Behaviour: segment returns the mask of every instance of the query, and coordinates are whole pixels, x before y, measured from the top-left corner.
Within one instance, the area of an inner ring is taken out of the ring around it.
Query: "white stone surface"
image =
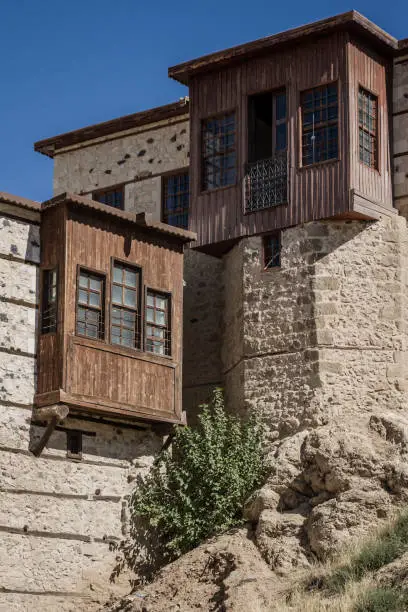
[[[34,358],[20,355],[10,355],[6,353],[0,352],[0,401],[11,402],[28,405],[33,403],[35,388],[35,380],[36,364]]]
[[[37,266],[8,260],[0,259],[0,298],[19,300],[32,304],[38,304],[38,294],[37,296],[39,277],[39,272]]]
[[[39,226],[31,224],[27,221],[18,220],[0,216],[0,254],[18,258],[39,264],[40,260],[40,243]]]
[[[0,301],[0,347],[10,350],[20,351],[34,355],[36,350],[36,330],[38,311],[34,308],[13,303]]]

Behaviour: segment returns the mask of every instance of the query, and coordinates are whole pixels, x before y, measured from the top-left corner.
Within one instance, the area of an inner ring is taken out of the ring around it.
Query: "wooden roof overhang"
[[[54,197],[42,203],[41,208],[41,212],[56,206],[71,205],[97,212],[99,217],[100,214],[110,216],[115,218],[119,221],[131,222],[137,226],[153,233],[158,233],[166,236],[171,239],[181,243],[188,243],[196,240],[196,233],[163,223],[158,221],[154,221],[151,214],[145,213],[133,213],[117,209],[93,200],[87,197],[65,192]]]
[[[176,102],[136,113],[124,116],[108,121],[95,124],[38,141],[34,143],[34,150],[52,158],[61,149],[106,136],[126,131],[162,121],[187,115],[189,111],[189,105],[188,98],[184,98]]]
[[[250,42],[200,57],[196,59],[179,64],[169,68],[168,73],[170,77],[187,86],[191,77],[199,73],[220,69],[237,62],[243,61],[255,56],[266,54],[290,45],[300,44],[317,37],[327,35],[334,32],[347,30],[358,34],[368,40],[383,53],[392,55],[399,49],[398,40],[383,30],[371,21],[356,11],[353,10],[345,13]]]

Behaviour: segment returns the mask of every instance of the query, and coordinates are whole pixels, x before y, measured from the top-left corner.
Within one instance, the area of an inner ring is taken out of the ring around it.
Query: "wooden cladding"
[[[241,236],[265,233],[314,220],[355,214],[353,193],[362,194],[367,201],[367,213],[379,204],[386,209],[392,209],[387,93],[390,63],[356,39],[355,35],[347,32],[337,32],[306,43],[280,49],[263,56],[248,57],[246,61],[192,76],[190,82],[191,157],[190,176],[190,228],[198,234],[197,247],[209,253],[222,253]],[[203,170],[202,131],[208,120],[231,113],[232,108],[235,115],[235,134],[236,180],[222,189],[203,189]],[[358,86],[378,95],[378,174],[359,161]],[[281,114],[286,133],[285,158],[281,157],[276,143],[283,139],[284,127],[279,127],[270,104],[271,97],[285,91],[285,110]],[[259,121],[259,128],[254,127],[254,120]]]
[[[57,291],[58,323],[56,334],[39,334],[38,357],[38,383],[35,403],[39,406],[62,402],[69,405],[71,410],[152,421],[179,422],[181,418],[182,306],[183,284],[183,244],[177,235],[172,236],[155,229],[139,226],[131,220],[117,218],[78,204],[63,201],[54,207],[42,212],[42,267],[49,269],[58,269]]]

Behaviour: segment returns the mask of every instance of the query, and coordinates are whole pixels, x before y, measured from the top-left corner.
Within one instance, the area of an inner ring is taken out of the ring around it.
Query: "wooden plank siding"
[[[385,80],[385,61],[373,56],[359,57],[355,43],[350,43],[350,34],[342,31],[317,38],[306,44],[299,44],[258,57],[243,58],[241,62],[222,69],[192,75],[190,80],[191,164],[191,200],[190,229],[198,233],[198,239],[194,246],[211,253],[213,245],[248,235],[258,234],[319,219],[353,214],[353,204],[350,200],[350,188],[360,191],[376,202],[392,207],[390,191],[387,106]],[[285,87],[287,97],[289,186],[287,203],[252,213],[244,214],[243,185],[248,148],[247,137],[247,116],[248,96],[263,91],[277,90]],[[301,121],[300,98],[301,91],[337,81],[339,101],[339,159],[305,167],[301,167]],[[237,149],[237,185],[201,192],[201,123],[203,119],[232,110],[236,111]],[[358,152],[358,128],[354,101],[352,121],[349,112],[351,98],[355,99],[358,79],[369,88],[370,83],[379,93],[379,102],[383,107],[381,113],[381,170],[371,183],[369,175],[374,171],[364,168],[355,169]],[[349,72],[350,62],[355,67]],[[350,78],[353,82],[350,90]]]
[[[96,213],[91,209],[71,204],[60,204],[43,212],[43,226],[46,233],[43,254],[44,266],[56,259],[60,268],[66,266],[61,281],[63,287],[59,295],[58,344],[53,346],[45,335],[40,334],[39,381],[36,403],[40,406],[64,401],[76,409],[104,414],[132,416],[153,421],[181,421],[182,309],[183,287],[183,246],[177,238],[164,235],[127,221]],[[167,357],[136,349],[110,344],[110,285],[113,259],[140,267],[142,271],[142,294],[140,311],[144,314],[144,287],[171,294],[171,355]],[[106,275],[105,337],[102,341],[76,335],[77,277],[79,266]]]
[[[392,77],[392,60],[388,58],[383,58],[353,37],[347,45],[347,56],[349,75],[349,97],[348,104],[350,116],[350,146],[349,155],[350,177],[350,188],[363,195],[368,200],[389,208],[393,208],[392,189],[391,160],[390,117]],[[358,98],[359,85],[377,96],[378,100],[378,170],[371,169],[359,161]]]

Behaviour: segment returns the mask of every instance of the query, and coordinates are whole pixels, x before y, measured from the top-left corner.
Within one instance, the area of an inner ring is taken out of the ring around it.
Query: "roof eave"
[[[205,71],[210,71],[248,57],[261,54],[288,44],[295,44],[313,36],[328,34],[336,30],[347,28],[355,29],[369,37],[384,49],[394,53],[398,48],[398,40],[380,28],[355,10],[289,30],[251,42],[206,55],[193,60],[182,63],[169,68],[168,73],[170,77],[183,84],[188,85],[190,77],[194,74]]]

